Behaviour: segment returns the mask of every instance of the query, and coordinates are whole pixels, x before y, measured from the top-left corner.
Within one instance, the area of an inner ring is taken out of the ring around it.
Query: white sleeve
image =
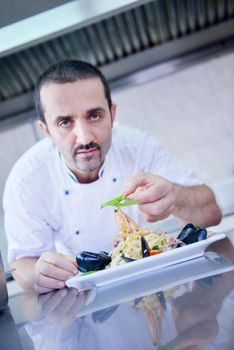
[[[141,171],[150,172],[163,177],[170,181],[181,185],[188,186],[198,185],[203,184],[203,181],[197,176],[193,170],[183,164],[183,162],[177,159],[164,148],[156,139],[151,136],[147,135],[145,139],[144,145],[140,153],[141,163]]]
[[[9,262],[24,257],[40,256],[45,251],[54,251],[54,230],[46,219],[48,216],[47,210],[43,203],[36,201],[33,195],[26,187],[12,186],[9,182],[6,186],[3,199],[3,204],[5,215],[5,230],[8,241],[8,258]]]

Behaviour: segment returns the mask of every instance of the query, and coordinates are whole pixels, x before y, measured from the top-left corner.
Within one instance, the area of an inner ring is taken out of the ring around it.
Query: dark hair
[[[48,68],[45,72],[41,74],[35,86],[34,94],[34,98],[36,111],[41,121],[45,122],[43,107],[41,101],[40,95],[40,91],[42,86],[48,83],[54,83],[61,84],[65,83],[74,82],[78,80],[82,80],[92,78],[99,78],[102,82],[106,98],[108,102],[109,109],[111,109],[112,104],[110,90],[109,86],[106,79],[99,69],[92,65],[88,63],[83,61],[73,60],[66,60],[57,63],[54,65]]]

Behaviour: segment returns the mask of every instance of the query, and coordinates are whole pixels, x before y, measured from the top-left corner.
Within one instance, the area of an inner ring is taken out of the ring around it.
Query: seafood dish
[[[175,236],[162,231],[158,229],[153,231],[148,228],[142,228],[123,211],[122,208],[115,208],[114,215],[119,228],[119,234],[113,238],[113,249],[109,252],[92,252],[84,251],[79,253],[76,258],[79,270],[82,276],[102,270],[113,269],[117,266],[131,263],[141,259],[148,259],[153,256],[172,250],[180,248],[207,239],[207,230],[189,223]],[[187,286],[181,285],[162,291],[158,291],[152,294],[138,297],[134,300],[130,299],[127,302],[129,306],[137,309],[144,314],[147,322],[151,339],[153,345],[157,346],[161,344],[161,339],[160,337],[162,324],[164,316],[168,309],[173,306],[173,299],[187,291]],[[111,317],[114,312],[118,309],[118,304],[105,309],[99,310],[92,313],[92,318],[94,323],[100,323],[104,322]]]
[[[95,252],[81,251],[76,257],[78,267],[79,271],[86,274],[124,264],[140,259],[149,257],[158,254],[206,239],[207,237],[207,230],[194,225],[191,223],[187,224],[181,231],[176,238],[171,235],[159,230],[151,231],[147,228],[140,228],[127,214],[123,212],[121,208],[115,208],[115,218],[119,226],[120,232],[118,236],[114,237],[113,242],[114,247],[112,251],[108,253],[103,251],[99,252]]]

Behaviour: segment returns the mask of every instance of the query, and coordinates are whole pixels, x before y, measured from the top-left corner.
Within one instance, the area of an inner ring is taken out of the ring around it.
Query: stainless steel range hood
[[[106,0],[76,0],[56,7],[4,27],[0,32],[0,57],[2,57],[27,48],[49,40],[55,37],[61,36],[65,34],[76,30],[83,27],[87,27],[96,22],[99,22],[108,17],[116,15],[120,12],[127,11],[132,8],[148,2],[144,0],[114,0],[116,1]]]
[[[69,58],[86,60],[101,68],[109,80],[113,81],[144,68],[176,58],[208,47],[217,46],[221,49],[234,38],[234,0],[228,0],[96,0],[80,0],[63,3],[59,6],[48,9],[32,16],[13,23],[0,29],[0,120],[23,116],[26,117],[33,114],[32,90],[38,75],[50,65],[58,61]]]

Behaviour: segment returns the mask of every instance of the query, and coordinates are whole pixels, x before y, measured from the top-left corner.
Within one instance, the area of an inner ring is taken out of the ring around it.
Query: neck
[[[76,171],[74,174],[76,177],[79,183],[91,183],[97,180],[98,180],[99,176],[98,172],[97,171],[92,173],[86,173],[88,174],[84,173],[83,174],[81,173],[77,174]]]

